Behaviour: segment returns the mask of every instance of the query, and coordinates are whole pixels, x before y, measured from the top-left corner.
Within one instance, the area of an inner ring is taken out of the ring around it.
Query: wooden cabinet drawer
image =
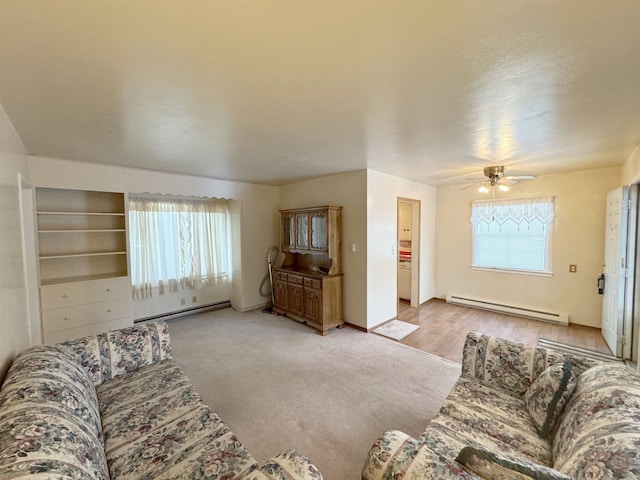
[[[303,277],[296,275],[288,274],[288,283],[291,284],[302,285],[303,283]]]
[[[131,302],[126,299],[122,300],[112,300],[46,310],[42,310],[43,330],[45,334],[53,332],[82,326],[88,324],[94,324],[113,320],[125,317],[130,319],[131,315]]]
[[[45,332],[44,335],[44,343],[51,344],[73,339],[80,338],[84,336],[98,334],[110,330],[118,329],[132,326],[133,324],[130,318],[120,318],[115,320],[76,327],[49,333]]]
[[[286,282],[287,281],[287,277],[288,275],[286,273],[277,271],[275,274],[274,278],[275,280],[284,281]]]
[[[131,289],[128,277],[118,277],[114,278],[95,280],[83,282],[41,286],[41,297],[42,309],[45,310],[111,299],[128,298],[131,294]]]
[[[321,285],[321,280],[317,279],[309,278],[304,278],[304,286],[316,289],[321,289],[322,283]]]

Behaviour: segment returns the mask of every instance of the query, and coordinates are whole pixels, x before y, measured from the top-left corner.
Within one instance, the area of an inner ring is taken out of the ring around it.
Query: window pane
[[[546,236],[546,227],[539,222],[535,221],[529,226],[525,225],[518,226],[511,220],[502,225],[497,225],[494,221],[490,224],[483,222],[479,224],[477,234],[476,257],[475,265],[482,266],[534,270],[545,270]]]
[[[476,205],[473,206],[472,222],[473,226],[473,266],[545,272],[550,270],[548,255],[548,242],[550,242],[551,223],[538,214],[540,210],[535,202],[527,202],[520,199],[517,203],[495,201],[487,207],[486,202],[476,210]],[[549,209],[553,211],[553,203]]]

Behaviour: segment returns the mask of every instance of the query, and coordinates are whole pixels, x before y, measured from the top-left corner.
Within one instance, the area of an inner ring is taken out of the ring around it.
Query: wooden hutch
[[[303,322],[316,329],[319,334],[326,335],[330,327],[344,327],[342,287],[341,218],[342,206],[323,206],[303,209],[280,210],[281,218],[281,249],[284,254],[282,265],[273,269],[274,311],[288,316],[296,321]]]

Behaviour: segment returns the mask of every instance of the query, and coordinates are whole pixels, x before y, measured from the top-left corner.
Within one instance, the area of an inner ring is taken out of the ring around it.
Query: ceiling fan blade
[[[512,186],[520,183],[520,181],[509,177],[505,177],[500,180],[500,183],[503,183]]]
[[[478,182],[480,183],[476,183],[468,185],[460,189],[461,191],[469,189],[475,187],[477,187],[485,183],[486,182]]]
[[[502,177],[511,180],[529,180],[534,179],[537,177],[533,175],[512,175],[508,176]]]

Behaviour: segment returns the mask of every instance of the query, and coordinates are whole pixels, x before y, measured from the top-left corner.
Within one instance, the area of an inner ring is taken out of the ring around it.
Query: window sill
[[[489,267],[477,266],[472,265],[469,267],[473,270],[492,272],[512,274],[543,277],[552,277],[554,276],[553,272],[536,271],[526,270],[510,269],[493,267]]]

